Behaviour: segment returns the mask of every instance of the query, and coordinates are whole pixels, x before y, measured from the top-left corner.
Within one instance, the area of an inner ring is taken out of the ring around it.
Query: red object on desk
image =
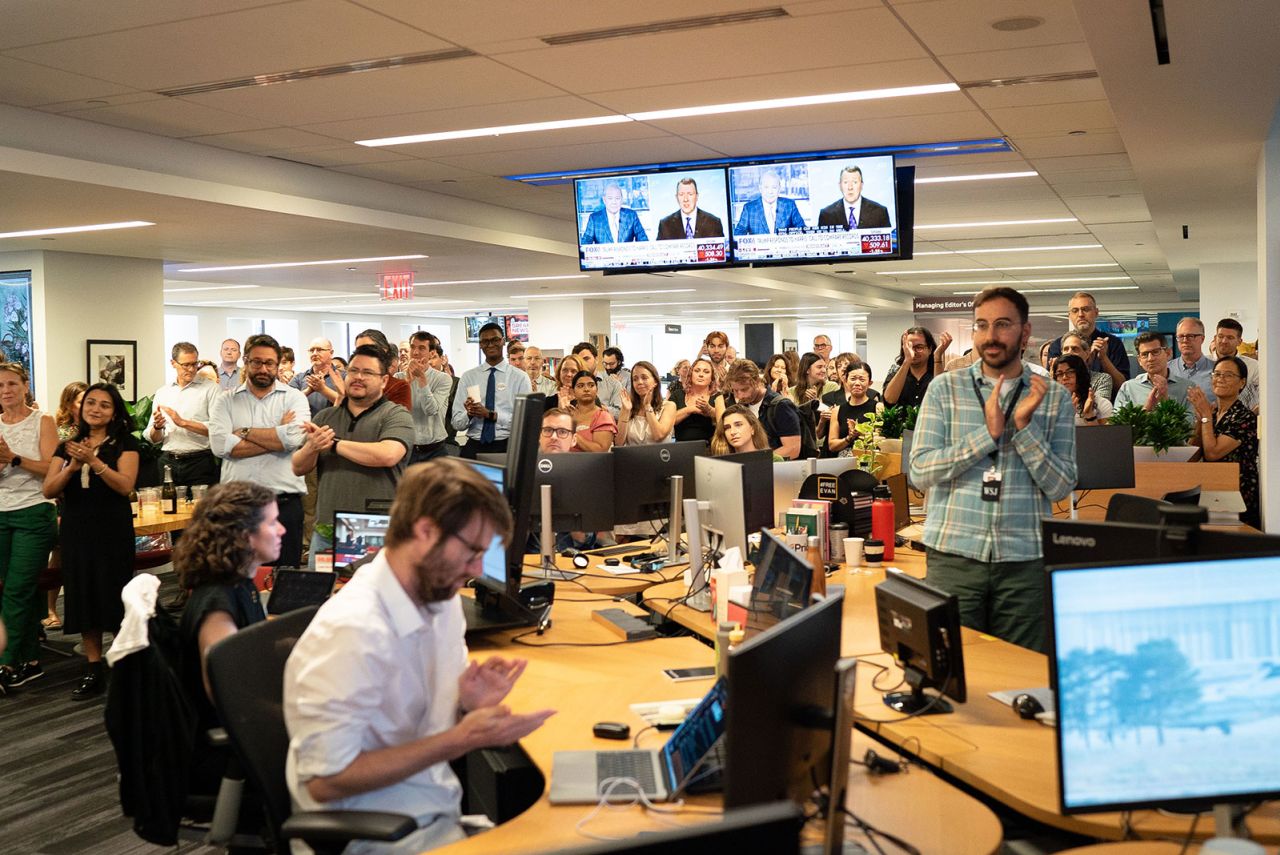
[[[884,545],[884,561],[892,561],[894,556],[894,548],[896,513],[888,486],[882,484],[877,486],[873,490],[872,517],[872,538],[882,541]]]

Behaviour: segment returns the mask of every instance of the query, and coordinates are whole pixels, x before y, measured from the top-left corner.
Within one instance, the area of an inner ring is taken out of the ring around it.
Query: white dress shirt
[[[209,423],[211,451],[222,460],[221,481],[244,480],[255,482],[279,494],[307,492],[304,476],[295,476],[292,471],[291,456],[306,440],[301,424],[310,420],[310,407],[302,392],[278,381],[273,389],[261,400],[244,384],[216,398],[211,411]],[[283,446],[282,451],[241,458],[231,458],[231,451],[243,440],[234,432],[244,428],[274,428]],[[284,414],[290,411],[294,413],[294,419],[286,425],[280,424]]]
[[[152,420],[146,433],[149,439],[155,430],[155,418],[161,406],[173,409],[184,419],[208,425],[213,400],[224,392],[219,384],[198,375],[184,387],[175,382],[158,389],[153,398]],[[166,416],[167,423],[161,434],[162,450],[173,455],[209,450],[210,446],[209,438],[177,426]]]
[[[284,679],[284,717],[290,737],[286,776],[294,805],[299,808],[387,811],[411,815],[423,826],[442,816],[460,816],[461,785],[448,764],[442,761],[387,787],[326,803],[315,802],[305,785],[310,779],[338,774],[362,753],[402,745],[452,728],[457,722],[460,678],[467,665],[464,617],[459,597],[424,606],[414,603],[394,575],[382,551],[369,564],[359,569],[342,591],[323,605],[288,657]]]
[[[468,388],[475,385],[479,391],[479,403],[484,405],[490,369],[495,367],[495,404],[493,409],[496,414],[494,440],[509,439],[516,396],[530,393],[531,385],[528,375],[504,360],[492,367],[486,363],[467,370],[460,379],[451,417],[451,427],[457,431],[466,430],[469,439],[479,441],[482,433],[484,421],[479,418],[470,418],[465,409]]]

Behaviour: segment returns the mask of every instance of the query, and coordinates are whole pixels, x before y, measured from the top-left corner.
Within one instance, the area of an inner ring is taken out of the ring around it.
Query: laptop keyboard
[[[600,783],[609,778],[631,778],[638,781],[643,792],[652,795],[657,789],[654,777],[654,768],[652,751],[603,751],[597,753],[597,791],[604,789]],[[625,795],[631,789],[623,785],[619,785],[616,791],[619,795]]]

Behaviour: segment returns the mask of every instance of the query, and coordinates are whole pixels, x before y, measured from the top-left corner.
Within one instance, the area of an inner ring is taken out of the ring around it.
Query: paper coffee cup
[[[848,537],[843,539],[844,551],[844,563],[849,566],[854,567],[860,567],[863,561],[863,552],[864,538],[860,537]]]

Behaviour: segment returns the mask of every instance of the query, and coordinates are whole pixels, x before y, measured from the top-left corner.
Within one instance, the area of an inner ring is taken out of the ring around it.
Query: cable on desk
[[[612,810],[628,809],[638,804],[649,810],[654,807],[637,780],[629,777],[613,777],[600,780],[601,790],[600,799],[590,812],[575,824],[575,831],[584,836],[595,840],[611,842],[626,838],[600,835],[586,830],[585,826],[604,809]],[[610,798],[619,787],[628,787],[635,790],[635,794],[629,800],[622,802],[611,802]],[[680,823],[674,823],[662,817],[655,817],[659,822],[672,827],[680,827]],[[680,800],[676,805],[683,805]]]
[[[920,850],[901,838],[870,825],[855,814],[846,807],[842,807],[841,811],[847,815],[851,825],[864,833],[871,844],[880,855],[887,855],[876,839],[880,837],[891,843],[900,850],[911,855],[921,855]]]
[[[878,685],[877,680],[884,674],[890,672],[890,666],[868,661],[860,657],[855,657],[857,662],[878,669],[877,673],[872,677],[871,684],[872,688],[879,692],[886,693],[894,691],[903,685],[906,681],[905,674],[896,686],[886,688]]]
[[[633,748],[638,750],[641,736],[651,730],[656,730],[656,725],[647,725],[635,734],[633,741]]]
[[[895,719],[880,720],[855,715],[855,721],[871,721],[879,724],[900,722],[927,714],[944,699],[943,691],[939,691],[922,707],[916,711]],[[949,667],[947,674],[940,684],[945,687],[950,684],[953,669]]]
[[[1193,817],[1192,822],[1186,836],[1182,842],[1178,855],[1186,855],[1190,844],[1194,837],[1194,835],[1201,813],[1197,812]]]
[[[536,648],[559,647],[600,647],[639,643],[653,639],[623,640],[604,642],[551,642],[539,644],[522,640],[530,635],[538,633],[538,629],[534,628],[514,636],[509,640],[513,643]]]

